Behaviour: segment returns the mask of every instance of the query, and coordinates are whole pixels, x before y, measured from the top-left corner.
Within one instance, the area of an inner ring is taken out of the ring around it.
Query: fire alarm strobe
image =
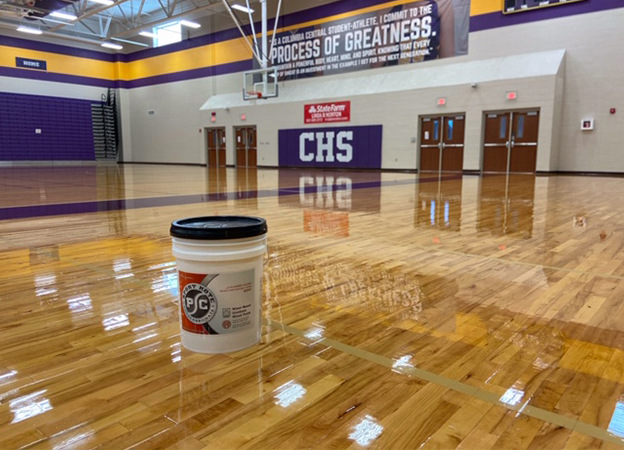
[[[594,119],[592,118],[585,118],[581,120],[581,130],[584,131],[590,131],[594,129]]]

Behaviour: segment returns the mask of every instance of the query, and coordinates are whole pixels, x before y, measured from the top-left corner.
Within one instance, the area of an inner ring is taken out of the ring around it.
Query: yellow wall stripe
[[[471,6],[470,15],[473,16],[491,13],[496,12],[501,12],[503,7],[503,0],[471,0]]]

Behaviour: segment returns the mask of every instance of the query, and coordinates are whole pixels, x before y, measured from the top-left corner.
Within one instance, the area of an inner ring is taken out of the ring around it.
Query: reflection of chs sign
[[[337,133],[332,131],[326,132],[309,132],[301,133],[299,140],[299,159],[303,162],[336,162],[349,163],[353,157],[353,131],[341,131]]]
[[[335,178],[332,176],[319,176],[315,177],[309,176],[304,176],[300,178],[300,202],[302,207],[336,208],[342,210],[350,210],[352,203],[352,182],[350,178],[342,177]]]

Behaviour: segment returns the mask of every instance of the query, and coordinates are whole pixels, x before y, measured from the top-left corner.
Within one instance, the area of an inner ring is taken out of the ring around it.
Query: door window
[[[519,115],[518,117],[517,128],[517,137],[519,138],[523,138],[524,130],[525,117],[523,115]]]
[[[453,138],[453,125],[454,123],[453,119],[449,119],[448,121],[447,128],[447,138],[448,140],[452,140]]]
[[[507,135],[507,116],[502,116],[500,121],[500,125],[499,138],[501,139],[505,139]]]

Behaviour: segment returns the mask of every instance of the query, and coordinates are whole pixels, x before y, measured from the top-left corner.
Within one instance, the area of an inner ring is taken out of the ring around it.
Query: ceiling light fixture
[[[23,26],[19,26],[17,29],[17,31],[21,32],[26,33],[37,35],[41,35],[42,33],[42,31],[38,29],[31,28]]]
[[[185,20],[181,20],[179,23],[184,26],[192,28],[199,28],[202,26],[198,23]]]
[[[53,11],[55,12],[50,13],[50,16],[63,19],[70,20],[76,20],[77,18],[77,16],[70,14],[62,13],[57,11]]]
[[[118,44],[110,43],[106,42],[101,44],[102,47],[108,48],[112,49],[119,50],[123,49],[123,46]]]
[[[146,31],[142,31],[138,34],[145,37],[155,38],[156,36],[156,34]]]
[[[95,3],[98,3],[103,5],[110,6],[114,4],[114,1],[110,0],[89,0]]]
[[[238,4],[235,4],[231,5],[231,8],[234,9],[241,11],[245,13],[252,13],[256,12],[252,9],[248,8],[245,6]]]

